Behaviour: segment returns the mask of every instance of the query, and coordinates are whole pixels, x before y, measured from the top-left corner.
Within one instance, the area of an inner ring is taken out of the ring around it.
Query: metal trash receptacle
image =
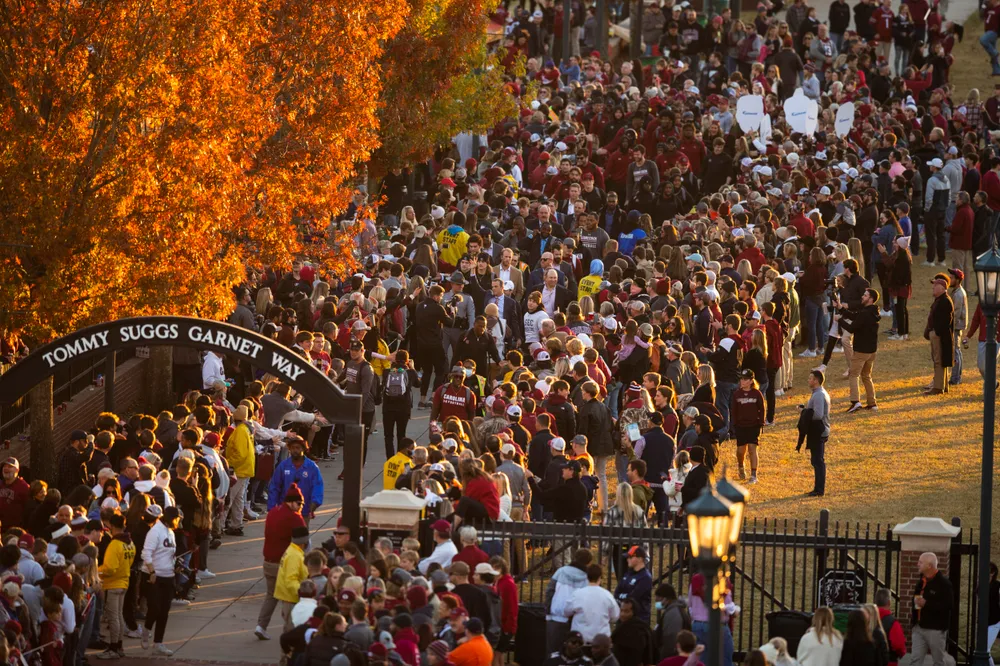
[[[782,637],[787,641],[789,654],[794,657],[797,653],[797,648],[802,637],[811,626],[813,614],[801,611],[776,611],[768,613],[765,617],[768,624],[768,638]]]
[[[545,606],[540,603],[520,603],[518,607],[518,627],[515,635],[514,660],[520,666],[542,666],[548,654],[545,648],[546,642],[546,633]]]

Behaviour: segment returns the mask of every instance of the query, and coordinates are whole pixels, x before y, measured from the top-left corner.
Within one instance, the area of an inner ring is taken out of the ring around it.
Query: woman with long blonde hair
[[[268,287],[261,287],[258,291],[255,302],[255,313],[260,315],[266,318],[269,310],[274,301],[273,302],[272,290]]]
[[[603,525],[614,527],[648,527],[645,512],[634,501],[634,490],[629,483],[619,483],[616,489],[616,499],[614,505],[610,506],[603,519]],[[612,565],[616,573],[624,569],[624,555],[630,545],[624,545],[610,541],[605,544],[612,561]]]
[[[848,242],[848,248],[851,256],[858,264],[858,274],[864,277],[866,269],[864,253],[860,239],[855,237],[850,239]]]
[[[826,606],[818,607],[813,616],[812,625],[803,636],[797,649],[797,658],[802,666],[825,666],[833,664],[839,664],[843,647],[843,638],[839,631],[834,627],[834,617],[832,609]]]

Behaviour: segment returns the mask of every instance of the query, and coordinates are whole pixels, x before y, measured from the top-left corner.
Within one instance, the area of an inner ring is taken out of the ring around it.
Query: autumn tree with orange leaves
[[[374,153],[368,169],[372,177],[381,177],[392,167],[413,164],[427,159],[438,146],[448,144],[453,136],[464,131],[485,132],[505,117],[515,117],[517,112],[515,99],[510,93],[505,71],[501,64],[503,52],[489,52],[486,47],[487,14],[497,8],[498,0],[408,0],[409,17],[403,29],[390,41],[380,62],[386,74],[386,82],[379,112],[381,145]],[[524,57],[515,62],[512,73],[519,75],[524,73]]]
[[[287,265],[293,255],[305,252],[321,260],[332,273],[349,271],[349,236],[304,245],[304,238],[325,232],[330,215],[346,206],[351,179],[379,144],[378,105],[383,88],[382,50],[404,26],[411,6],[402,0],[0,0],[0,330],[39,343],[94,322],[147,314],[192,314],[215,318],[227,315],[233,305],[231,288],[245,277],[246,267],[269,263]]]

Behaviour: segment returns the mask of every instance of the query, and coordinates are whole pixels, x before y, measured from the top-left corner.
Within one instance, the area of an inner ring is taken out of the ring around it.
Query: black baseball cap
[[[747,379],[752,380],[756,378],[752,369],[746,368],[741,371],[739,375],[740,379]]]

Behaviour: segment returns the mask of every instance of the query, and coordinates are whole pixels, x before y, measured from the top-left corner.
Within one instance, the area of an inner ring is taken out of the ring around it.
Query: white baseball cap
[[[609,316],[604,318],[602,322],[603,327],[613,332],[616,331],[618,326],[617,321],[614,317]]]
[[[550,447],[556,450],[561,451],[565,450],[566,446],[565,440],[561,437],[556,437],[549,442]]]
[[[442,447],[445,449],[455,449],[458,445],[457,441],[453,438],[445,438],[442,443]]]
[[[507,415],[513,417],[519,417],[523,414],[521,408],[517,405],[510,405],[506,411]]]

